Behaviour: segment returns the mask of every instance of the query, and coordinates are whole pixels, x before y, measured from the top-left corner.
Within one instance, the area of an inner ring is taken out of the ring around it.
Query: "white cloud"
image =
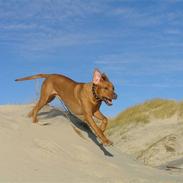
[[[88,16],[97,14],[103,11],[103,6],[102,1],[90,1],[74,0],[76,1],[68,0],[48,0],[40,1],[42,0],[22,1],[4,1],[0,0],[0,32],[1,30],[0,39],[0,44],[10,44],[10,46],[18,43],[14,49],[16,49],[24,54],[27,52],[36,51],[49,51],[51,52],[55,49],[60,47],[67,46],[86,44],[91,44],[100,42],[107,39],[112,35],[98,31],[98,32],[91,30],[86,30],[82,28]]]
[[[183,72],[183,60],[181,59],[176,59],[173,57],[167,58],[159,57],[161,58],[145,55],[147,54],[134,53],[131,53],[127,54],[111,54],[104,55],[96,59],[95,63],[97,67],[99,67],[108,72],[112,72],[117,74],[121,76],[122,77],[126,77],[128,78],[129,76],[134,77],[146,77],[144,78],[150,77],[165,76],[170,77],[170,75],[181,73]]]
[[[183,88],[183,84],[179,84],[173,83],[175,84],[170,83],[172,84],[164,83],[152,83],[146,84],[136,83],[132,83],[122,82],[123,87],[124,86],[131,87],[137,87],[152,88]]]
[[[40,51],[58,48],[60,47],[67,46],[86,44],[101,43],[105,44],[106,40],[112,42],[122,40],[128,38],[128,45],[137,44],[135,45],[144,47],[144,39],[152,38],[151,45],[155,47],[162,46],[164,40],[162,40],[162,33],[150,32],[146,31],[145,34],[147,38],[143,38],[144,34],[143,30],[138,32],[139,37],[142,36],[142,42],[140,38],[138,44],[134,38],[136,35],[136,29],[139,29],[139,26],[155,26],[160,23],[164,22],[164,20],[174,20],[182,16],[179,11],[172,14],[169,12],[164,12],[160,13],[158,6],[156,10],[150,7],[146,9],[133,6],[128,6],[123,3],[119,6],[115,6],[111,5],[116,1],[107,0],[95,1],[85,0],[87,1],[79,0],[71,1],[73,0],[34,0],[30,1],[26,0],[22,1],[4,1],[0,0],[0,32],[1,30],[0,39],[0,44],[14,44],[19,43],[15,49],[31,51]],[[114,64],[126,64],[130,60],[117,56],[116,58],[114,54],[107,58],[99,58],[95,64],[99,64],[103,63],[110,65],[110,61]],[[95,21],[101,20],[101,24],[104,19],[104,23],[108,24],[108,18],[110,22],[116,22],[117,28],[111,26],[108,30],[99,25],[100,21],[99,21],[95,29],[92,25],[93,21],[91,17],[95,17]],[[178,34],[178,28],[171,29],[167,28],[169,34]],[[177,43],[172,41],[171,44],[177,45]],[[166,47],[168,43],[164,43]]]

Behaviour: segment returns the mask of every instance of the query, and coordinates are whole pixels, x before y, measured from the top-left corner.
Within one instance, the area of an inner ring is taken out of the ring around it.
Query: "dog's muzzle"
[[[103,100],[108,106],[111,106],[112,104],[112,100],[115,99],[113,100],[117,99],[117,95],[118,94],[114,93],[112,99],[110,98],[104,97]]]

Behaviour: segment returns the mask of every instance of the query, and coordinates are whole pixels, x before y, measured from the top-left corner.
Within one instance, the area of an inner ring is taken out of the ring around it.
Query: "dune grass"
[[[157,99],[152,99],[154,100],[147,101],[141,104],[139,104],[127,109],[119,114],[116,118],[112,119],[109,124],[108,129],[119,126],[119,127],[125,124],[134,123],[142,123],[144,124],[149,122],[151,118],[162,119],[171,118],[176,112],[179,118],[183,118],[183,102],[178,102],[173,100]]]
[[[183,119],[183,102],[180,102],[179,105],[178,114],[181,119]]]

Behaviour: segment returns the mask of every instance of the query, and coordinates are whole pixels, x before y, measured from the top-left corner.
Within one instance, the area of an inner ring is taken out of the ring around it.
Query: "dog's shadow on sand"
[[[89,138],[103,151],[104,155],[108,156],[113,157],[113,154],[110,153],[103,145],[104,144],[99,143],[99,142],[96,136],[85,122],[84,122],[76,116],[71,113],[72,112],[66,111],[62,111],[58,109],[54,108],[53,107],[50,111],[46,112],[41,112],[40,111],[39,116],[45,116],[43,117],[47,119],[50,118],[56,117],[58,116],[62,116],[68,119],[69,119],[70,122],[76,127],[82,131],[86,132]],[[48,124],[49,123],[45,124],[48,125]]]

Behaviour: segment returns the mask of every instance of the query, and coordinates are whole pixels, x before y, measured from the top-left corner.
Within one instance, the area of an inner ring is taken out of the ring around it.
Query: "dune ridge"
[[[63,112],[48,106],[42,110],[39,116],[40,122],[37,124],[33,124],[26,114],[32,109],[32,104],[30,105],[6,105],[0,106],[0,142],[1,146],[0,155],[0,182],[37,182],[35,183],[46,182],[55,183],[59,182],[70,183],[74,182],[87,183],[102,183],[106,182],[111,183],[167,183],[168,181],[172,183],[181,183],[183,179],[183,175],[179,172],[174,172],[174,173],[145,166],[132,157],[120,151],[115,144],[113,147],[99,147],[95,141],[96,139],[86,127],[79,128],[68,120]],[[73,126],[82,134],[83,138],[73,129]],[[105,155],[104,149],[110,153]]]

